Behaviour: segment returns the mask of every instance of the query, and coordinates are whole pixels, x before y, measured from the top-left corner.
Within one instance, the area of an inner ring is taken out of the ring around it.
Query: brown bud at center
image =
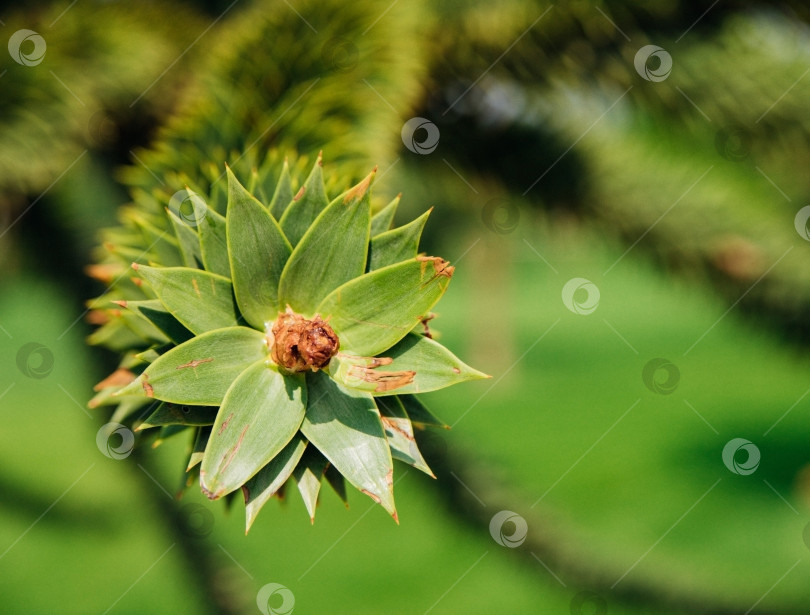
[[[295,313],[288,307],[286,312],[280,314],[272,326],[270,343],[272,360],[289,370],[298,372],[310,370],[315,371],[326,366],[339,349],[340,345],[338,337],[328,323],[316,315],[311,321]]]

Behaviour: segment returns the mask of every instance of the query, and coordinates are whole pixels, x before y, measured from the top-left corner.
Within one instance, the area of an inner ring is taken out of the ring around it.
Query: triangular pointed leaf
[[[368,248],[370,216],[369,186],[373,178],[373,172],[358,185],[336,199],[320,213],[295,248],[282,274],[279,287],[279,300],[283,306],[288,304],[297,312],[311,314],[322,299],[334,289],[364,272]]]
[[[251,365],[266,358],[267,350],[264,336],[261,332],[245,327],[232,327],[208,332],[192,339],[172,349],[159,357],[136,380],[120,391],[118,395],[139,394],[174,403],[215,406],[221,404],[227,390],[238,376]]]
[[[342,474],[330,463],[324,472],[324,477],[329,484],[341,500],[346,506],[348,509],[348,500],[345,480]]]
[[[388,358],[394,359],[391,363],[375,369],[373,371],[385,370],[395,372],[414,372],[414,377],[410,382],[394,389],[379,388],[374,390],[374,395],[395,395],[407,393],[422,393],[437,390],[469,380],[484,379],[491,377],[464,363],[444,346],[434,340],[421,335],[410,333],[383,354]]]
[[[423,458],[416,443],[412,425],[402,404],[396,397],[377,398],[376,403],[380,413],[383,426],[391,451],[392,457],[409,464],[435,478],[435,476]]]
[[[393,470],[390,451],[373,398],[368,394],[343,388],[322,371],[307,373],[308,394],[310,401],[301,428],[302,432],[351,484],[374,499],[396,518],[393,491]]]
[[[130,208],[125,210],[124,217],[134,223],[141,232],[142,238],[136,245],[141,244],[149,247],[148,253],[151,259],[169,266],[178,266],[182,264],[182,258],[177,240],[173,235],[162,228],[162,220],[158,221],[151,215],[138,208]]]
[[[415,395],[408,394],[398,396],[412,423],[416,427],[423,429],[427,427],[437,427],[445,429],[450,429],[449,425],[434,416],[422,402]]]
[[[211,426],[206,426],[204,427],[200,427],[197,431],[194,443],[187,467],[187,471],[199,464],[200,464],[203,458],[205,449],[211,433]]]
[[[134,429],[137,431],[167,425],[205,426],[213,424],[216,418],[218,407],[200,406],[162,402],[159,407]]]
[[[326,208],[329,203],[324,184],[322,166],[322,158],[320,154],[309,176],[298,192],[289,203],[280,220],[280,225],[293,247],[297,244],[320,213]]]
[[[231,276],[227,245],[226,218],[209,206],[198,224],[198,228],[203,262],[206,270],[224,276]]]
[[[192,338],[193,334],[175,318],[159,300],[132,301],[123,301],[117,303],[123,307],[135,311],[139,313],[151,322],[166,335],[169,340],[176,344],[180,344]]]
[[[246,512],[246,534],[254,522],[260,510],[265,504],[282,486],[292,474],[307,447],[307,442],[298,434],[267,464],[256,474],[246,482],[242,489],[245,498]]]
[[[310,517],[313,524],[321,485],[321,479],[328,464],[327,460],[318,450],[313,447],[309,447],[292,474],[298,485],[298,489]]]
[[[304,415],[306,403],[306,389],[302,375],[282,375],[264,360],[260,360],[249,367],[236,379],[227,391],[212,431],[201,467],[201,488],[209,498],[214,499],[234,491],[254,475],[284,448],[297,432]]]
[[[373,237],[391,229],[396,211],[402,195],[400,194],[380,211],[373,215],[371,222],[371,236]]]
[[[423,229],[432,210],[432,208],[410,223],[372,237],[370,244],[369,270],[373,270],[400,262],[417,256],[419,243]]]
[[[199,236],[193,228],[181,220],[174,212],[167,208],[166,212],[171,222],[176,238],[177,238],[184,265],[191,268],[198,268],[202,262],[202,256]]]
[[[161,427],[157,437],[152,443],[152,448],[156,448],[161,445],[167,440],[172,437],[184,432],[189,427],[182,425],[167,425]]]
[[[240,312],[247,322],[255,328],[263,330],[266,322],[275,320],[278,313],[278,284],[281,273],[292,250],[281,229],[265,207],[249,194],[228,168],[229,197],[226,215],[227,237],[233,289]]]
[[[239,313],[233,295],[231,282],[227,278],[200,270],[182,267],[156,268],[133,264],[133,268],[148,282],[160,301],[173,316],[188,329],[198,335],[208,331],[240,324]]]
[[[364,356],[373,356],[382,353],[404,337],[436,303],[447,289],[454,268],[444,260],[434,257],[419,257],[411,260],[370,272],[346,283],[332,291],[316,309],[325,318],[331,318],[330,324],[340,338],[341,348],[348,353]]]
[[[288,206],[291,202],[294,196],[288,162],[285,158],[283,165],[282,170],[273,195],[269,205],[269,210],[275,219],[279,220]]]
[[[131,397],[123,399],[110,418],[109,423],[123,423],[132,416],[140,411],[142,416],[148,413],[156,402],[151,402],[142,398]]]

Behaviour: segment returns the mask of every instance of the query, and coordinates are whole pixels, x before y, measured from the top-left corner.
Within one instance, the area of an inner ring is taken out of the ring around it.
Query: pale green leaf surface
[[[307,447],[307,442],[300,435],[296,435],[278,454],[257,473],[244,484],[243,491],[245,496],[246,512],[246,534],[252,525],[261,509],[272,496],[276,494],[292,474]]]
[[[372,237],[370,244],[369,270],[373,270],[400,262],[417,256],[419,243],[423,229],[432,210],[431,209],[408,224],[395,228]]]
[[[381,210],[372,216],[371,221],[371,235],[372,237],[385,232],[391,229],[396,211],[402,195],[399,195]]]
[[[138,431],[159,426],[170,425],[205,426],[214,424],[218,408],[209,406],[200,406],[163,402],[141,423],[134,429]]]
[[[206,270],[224,276],[230,276],[230,264],[228,254],[227,243],[226,218],[209,206],[197,225],[200,241],[202,258]]]
[[[120,391],[119,395],[139,394],[174,403],[215,406],[221,404],[227,390],[238,376],[253,363],[266,359],[267,350],[263,333],[244,327],[230,327],[204,333],[168,351],[153,362],[136,380]]]
[[[282,375],[273,367],[267,365],[265,360],[260,360],[249,367],[236,379],[226,393],[205,452],[201,468],[201,487],[210,499],[215,499],[235,490],[253,476],[284,448],[297,432],[304,415],[307,396],[303,375]]]
[[[324,456],[314,447],[309,447],[306,451],[302,459],[293,472],[293,476],[297,483],[299,492],[309,515],[312,523],[314,522],[317,504],[321,486],[321,480],[328,462]]]
[[[183,221],[172,210],[168,209],[166,211],[178,242],[184,266],[192,268],[198,268],[202,262],[202,256],[199,235],[194,229]]]
[[[279,220],[294,197],[288,161],[285,158],[280,177],[269,205],[269,210],[275,219]]]
[[[401,402],[395,397],[377,398],[376,403],[380,413],[383,427],[391,450],[392,457],[408,464],[435,478],[435,476],[425,461],[419,450],[415,440],[412,425]]]
[[[278,313],[278,284],[281,273],[292,250],[281,229],[265,207],[248,193],[228,169],[229,197],[226,216],[227,238],[233,289],[240,312],[247,322],[255,328],[264,330],[266,322],[275,320]]]
[[[299,242],[319,214],[326,208],[329,203],[324,184],[321,155],[319,157],[310,174],[298,193],[289,203],[280,220],[280,225],[293,247]]]
[[[411,382],[395,389],[376,392],[377,395],[397,395],[407,393],[422,393],[437,390],[469,380],[490,378],[489,376],[467,365],[441,344],[425,336],[410,333],[383,354],[387,357],[393,359],[393,363],[374,369],[395,372],[410,371],[415,373]]]
[[[416,396],[409,394],[398,395],[398,398],[402,403],[413,425],[421,428],[430,427],[437,427],[445,429],[449,429],[448,425],[433,415],[429,410]]]
[[[335,289],[318,305],[317,310],[324,318],[330,318],[330,324],[340,338],[341,349],[347,353],[365,356],[374,356],[384,352],[405,336],[436,303],[444,293],[449,283],[452,270],[443,260],[425,257],[419,257],[365,274]]]
[[[140,265],[133,265],[144,280],[148,282],[160,301],[173,316],[188,329],[196,334],[240,324],[238,310],[234,300],[232,286],[230,280],[224,277],[200,270],[182,267],[156,268]]]
[[[301,429],[302,433],[335,467],[350,483],[379,503],[396,518],[393,491],[393,470],[390,452],[373,398],[368,394],[343,388],[321,371],[307,373],[308,396],[310,400]]]
[[[359,276],[364,272],[368,250],[370,211],[369,188],[372,174],[359,184],[333,201],[317,217],[294,249],[282,274],[279,287],[279,300],[283,306],[289,305],[297,312],[311,315],[320,301],[340,285]]]

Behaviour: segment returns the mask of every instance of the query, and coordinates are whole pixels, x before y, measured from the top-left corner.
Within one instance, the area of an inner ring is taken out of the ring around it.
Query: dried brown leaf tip
[[[326,367],[333,356],[338,352],[340,345],[339,339],[329,324],[316,314],[313,319],[309,320],[294,312],[288,307],[286,311],[280,314],[272,326],[271,332],[272,340],[270,344],[272,361],[293,372],[314,371]]]
[[[119,387],[125,386],[132,382],[136,377],[134,373],[127,369],[119,368],[103,380],[94,386],[94,391],[100,391],[106,388]]]
[[[450,265],[449,261],[447,261],[439,257],[417,256],[417,261],[422,262],[422,273],[424,274],[428,263],[432,263],[434,270],[434,276],[443,276],[449,278],[453,277],[454,267]]]
[[[344,203],[348,203],[352,201],[361,199],[368,191],[375,177],[378,168],[375,166],[371,173],[367,176],[358,184],[346,192],[344,196]]]

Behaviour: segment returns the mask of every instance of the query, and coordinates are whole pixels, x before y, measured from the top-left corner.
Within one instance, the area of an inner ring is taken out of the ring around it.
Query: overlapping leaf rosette
[[[451,280],[454,268],[444,259],[418,254],[418,243],[429,212],[402,226],[391,229],[398,198],[373,216],[370,191],[375,172],[332,200],[328,198],[320,156],[302,186],[295,192],[295,176],[302,163],[272,162],[249,174],[247,190],[229,168],[204,197],[187,187],[183,206],[152,199],[150,207],[130,207],[123,212],[124,226],[107,232],[104,256],[89,272],[110,284],[103,296],[91,302],[93,320],[102,325],[90,339],[124,354],[120,368],[100,384],[90,406],[118,404],[110,422],[128,422],[142,439],[155,432],[157,442],[184,430],[193,431],[187,485],[198,478],[203,491],[211,500],[243,490],[249,528],[262,506],[294,480],[312,519],[323,478],[346,500],[345,480],[397,517],[393,494],[393,459],[398,459],[432,475],[416,444],[413,430],[442,425],[414,395],[486,376],[465,364],[432,337],[426,321]],[[271,198],[266,197],[271,180],[276,183]]]

